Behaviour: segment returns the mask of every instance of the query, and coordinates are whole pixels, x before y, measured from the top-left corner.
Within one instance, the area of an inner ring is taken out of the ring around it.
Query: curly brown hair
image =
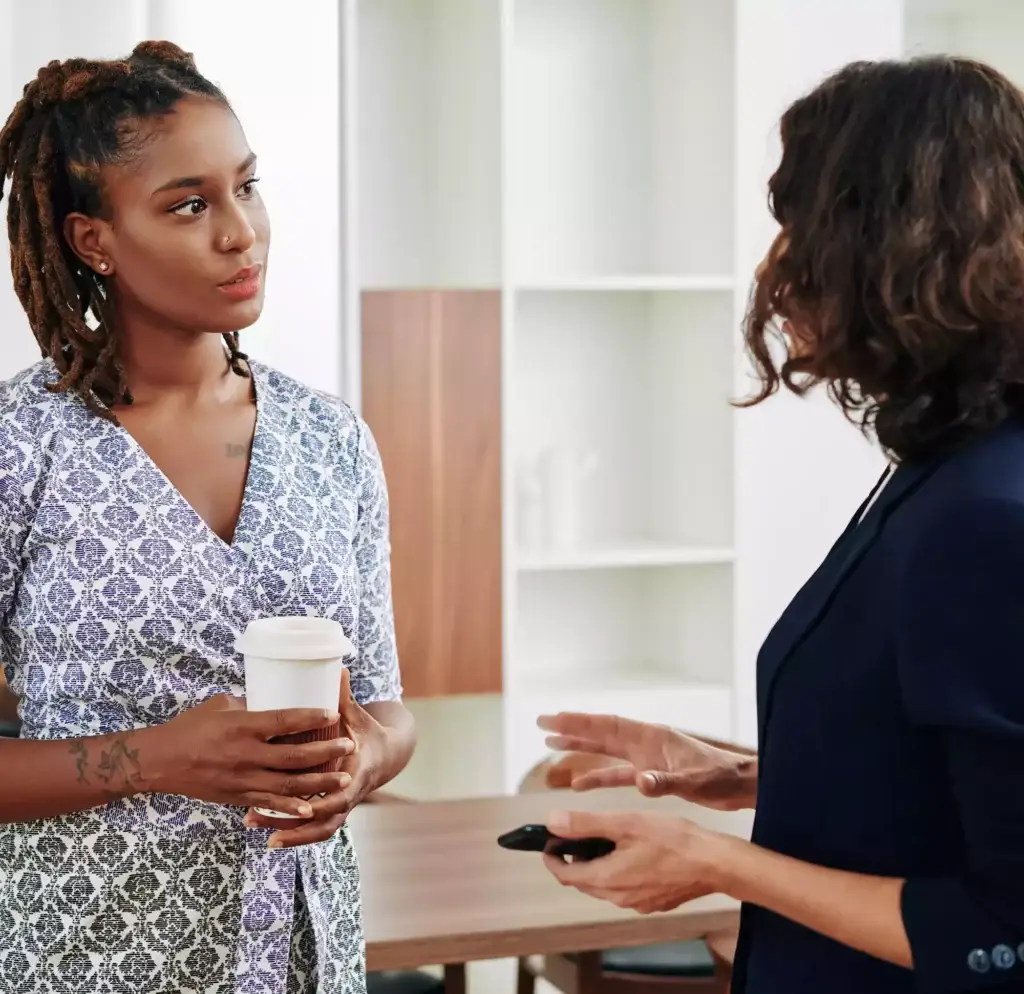
[[[116,421],[109,407],[133,402],[117,351],[118,335],[113,323],[105,277],[84,264],[72,251],[63,234],[64,219],[72,212],[104,217],[100,171],[103,166],[131,161],[148,139],[141,123],[171,113],[178,102],[187,95],[200,95],[229,105],[221,90],[199,73],[191,55],[168,41],[149,41],[139,44],[126,59],[51,61],[28,84],[0,133],[0,197],[4,180],[11,178],[7,221],[15,288],[44,357],[51,358],[62,376],[47,388],[55,392],[76,391],[99,416]],[[237,375],[248,376],[236,332],[224,335],[229,366]]]
[[[987,65],[961,58],[933,57],[905,61],[857,62],[842,69],[788,109],[781,120],[782,158],[769,184],[769,206],[781,229],[757,275],[745,324],[746,347],[760,382],[758,391],[741,406],[757,405],[784,385],[799,395],[822,382],[849,419],[875,435],[884,449],[903,461],[927,458],[975,439],[1024,406],[1024,98],[1013,84]]]

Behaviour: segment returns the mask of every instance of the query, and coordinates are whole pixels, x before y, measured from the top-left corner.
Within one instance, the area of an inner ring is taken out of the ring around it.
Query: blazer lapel
[[[926,463],[899,467],[887,482],[884,474],[852,519],[819,568],[792,601],[766,639],[759,655],[757,669],[757,688],[760,748],[764,745],[764,734],[770,715],[772,693],[780,670],[827,612],[844,581],[877,539],[888,516],[908,498],[936,468],[935,464]],[[883,482],[886,486],[861,522],[860,517]]]

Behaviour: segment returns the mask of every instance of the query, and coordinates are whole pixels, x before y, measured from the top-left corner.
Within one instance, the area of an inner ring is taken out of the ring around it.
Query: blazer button
[[[970,970],[976,973],[983,974],[989,971],[991,964],[991,959],[988,953],[984,949],[976,948],[970,952],[967,959],[967,963]]]
[[[991,956],[991,960],[993,964],[997,969],[1006,970],[1012,968],[1016,960],[1016,955],[1014,951],[1010,946],[1004,944],[1000,944],[993,948]]]

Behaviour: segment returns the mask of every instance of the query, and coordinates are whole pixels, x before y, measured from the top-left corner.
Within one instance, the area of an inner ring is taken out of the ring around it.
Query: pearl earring
[[[101,262],[99,265],[99,269],[103,272],[107,272],[109,268],[109,264],[105,262]]]

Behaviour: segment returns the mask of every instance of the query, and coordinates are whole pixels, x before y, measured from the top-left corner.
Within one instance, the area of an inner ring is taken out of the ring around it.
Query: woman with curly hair
[[[146,42],[124,60],[51,62],[29,83],[0,134],[0,180],[10,179],[8,221],[14,282],[44,359],[0,387],[0,658],[22,722],[20,739],[0,741],[0,988],[11,994],[362,994],[365,980],[357,863],[344,821],[351,808],[402,769],[413,749],[413,723],[401,701],[390,590],[387,495],[377,449],[366,425],[345,405],[246,358],[238,336],[260,316],[268,262],[270,221],[258,191],[254,155],[223,93],[199,73],[191,57],[170,43]],[[255,617],[310,614],[339,621],[355,647],[336,712],[286,710],[247,714],[237,637]],[[294,826],[274,831],[257,807],[295,816]],[[322,741],[295,744],[291,734],[320,729]]]
[[[631,784],[650,795],[671,793],[711,807],[756,809],[752,843],[724,837],[679,819],[651,814],[555,814],[548,827],[562,835],[611,837],[618,848],[599,861],[568,865],[547,856],[550,871],[564,884],[642,912],[661,911],[713,891],[744,901],[733,994],[894,994],[1024,990],[1024,98],[992,68],[959,58],[848,65],[788,109],[781,121],[782,159],[770,182],[770,205],[781,229],[757,274],[745,336],[761,386],[748,403],[762,403],[782,385],[800,394],[819,384],[890,455],[892,465],[768,636],[757,660],[759,746],[756,754],[718,748],[678,732],[605,716],[566,714],[541,718],[555,748],[601,754],[607,762],[576,780],[574,788]]]

